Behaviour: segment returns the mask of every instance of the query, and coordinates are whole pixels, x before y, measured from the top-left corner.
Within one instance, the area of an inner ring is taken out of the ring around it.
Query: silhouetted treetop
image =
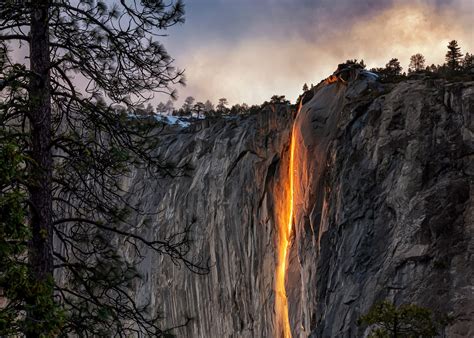
[[[420,71],[424,69],[425,67],[425,59],[423,55],[419,53],[415,54],[416,55],[411,56],[410,60],[409,71],[411,70],[416,71]]]
[[[400,75],[403,68],[402,68],[398,59],[397,58],[393,58],[387,63],[385,68],[388,75],[393,76]]]
[[[463,55],[460,51],[461,51],[461,49],[458,45],[457,41],[455,40],[451,40],[453,41],[450,41],[447,47],[448,51],[445,58],[447,63],[447,66],[453,71],[459,70],[461,65],[461,59]]]

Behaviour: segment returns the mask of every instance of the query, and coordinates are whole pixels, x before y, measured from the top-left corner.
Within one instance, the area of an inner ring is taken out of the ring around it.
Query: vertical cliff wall
[[[420,79],[382,85],[369,74],[353,74],[347,83],[340,81],[320,84],[305,96],[295,121],[288,108],[276,107],[247,118],[204,122],[199,126],[162,136],[162,146],[157,150],[178,163],[189,163],[193,168],[186,177],[155,178],[136,171],[125,183],[133,193],[129,197],[144,199],[147,209],[156,214],[153,227],[143,226],[143,233],[152,238],[174,233],[191,223],[192,250],[194,254],[209,258],[212,265],[209,275],[199,276],[161,256],[147,251],[140,267],[145,279],[136,288],[137,298],[163,314],[163,326],[176,326],[192,318],[188,325],[175,331],[179,337],[278,337],[275,311],[275,281],[280,225],[286,222],[281,211],[288,207],[289,142],[293,124],[296,141],[294,171],[294,211],[285,286],[288,299],[289,319],[293,337],[363,337],[367,328],[356,326],[356,319],[376,301],[387,298],[397,303],[414,303],[453,315],[457,320],[445,332],[450,337],[474,336],[472,321],[474,313],[472,262],[473,253],[474,209],[471,193],[473,187],[474,83],[449,84],[442,80]]]
[[[285,105],[266,109],[257,115],[244,118],[205,121],[198,125],[162,136],[162,145],[159,150],[168,159],[180,164],[188,163],[191,167],[186,176],[170,178],[153,178],[142,172],[135,172],[126,183],[133,194],[129,197],[144,200],[148,211],[157,213],[154,220],[155,226],[142,230],[146,237],[150,239],[177,233],[190,224],[193,254],[209,259],[211,266],[210,273],[203,276],[194,274],[182,266],[175,265],[168,257],[145,251],[145,258],[140,267],[144,277],[140,285],[136,286],[138,298],[142,304],[150,300],[153,310],[163,313],[163,327],[177,326],[192,318],[188,325],[174,331],[180,337],[273,337],[275,330],[274,301],[274,281],[278,239],[277,208],[283,208],[285,189],[284,181],[288,170],[288,147],[293,115]]]
[[[382,85],[360,76],[346,85],[338,82],[316,88],[313,99],[303,106],[295,122],[298,131],[300,164],[295,222],[296,227],[287,286],[291,293],[290,315],[294,336],[345,337],[363,336],[365,328],[356,327],[357,318],[368,310],[374,302],[385,299],[399,303],[414,303],[455,317],[456,321],[444,332],[450,337],[465,337],[474,335],[472,319],[474,308],[472,259],[474,222],[471,192],[473,185],[473,133],[474,83],[448,84],[442,80],[424,79],[406,81],[395,85]]]

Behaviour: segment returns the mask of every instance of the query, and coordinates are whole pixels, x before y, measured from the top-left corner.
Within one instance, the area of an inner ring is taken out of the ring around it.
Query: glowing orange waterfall
[[[280,210],[284,214],[280,218],[279,230],[278,257],[275,286],[276,292],[275,307],[275,311],[277,319],[278,337],[291,338],[291,333],[289,320],[287,296],[285,286],[285,279],[287,267],[287,260],[288,250],[290,243],[290,237],[293,224],[294,192],[294,178],[295,136],[294,127],[293,129],[291,137],[289,168],[289,182],[286,191],[287,196],[286,201],[286,210]]]

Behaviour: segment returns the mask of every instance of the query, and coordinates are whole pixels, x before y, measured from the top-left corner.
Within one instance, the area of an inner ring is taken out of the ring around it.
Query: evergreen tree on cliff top
[[[160,92],[174,95],[173,85],[182,82],[182,72],[173,68],[173,61],[156,39],[163,30],[183,21],[184,9],[181,1],[139,0],[106,1],[96,0],[51,0],[19,1],[8,0],[0,2],[0,189],[0,288],[2,292],[0,311],[0,335],[22,335],[36,337],[76,334],[80,336],[127,336],[131,335],[162,336],[168,332],[157,324],[158,314],[135,302],[130,287],[137,275],[134,266],[144,248],[170,256],[175,264],[182,264],[199,274],[208,270],[190,248],[188,225],[178,234],[163,234],[156,230],[156,238],[141,237],[138,227],[145,227],[148,216],[138,203],[133,204],[125,197],[121,180],[131,167],[142,168],[150,175],[173,174],[180,170],[152,152],[157,146],[157,129],[152,119],[132,118],[136,108],[145,103],[151,93]],[[15,63],[6,50],[19,47],[28,52],[27,64]],[[118,104],[127,106],[127,113],[111,108]],[[120,253],[125,250],[135,253],[126,258]]]
[[[450,41],[447,47],[448,51],[445,58],[448,66],[450,70],[455,71],[460,69],[461,61],[461,59],[463,55],[460,51],[461,50],[456,40],[451,40],[453,41]]]
[[[464,70],[466,71],[470,71],[474,66],[474,55],[472,54],[466,53],[465,57],[464,57],[462,65]]]
[[[386,64],[385,68],[386,74],[389,76],[396,76],[400,75],[403,68],[402,68],[398,59],[397,58],[393,58]]]

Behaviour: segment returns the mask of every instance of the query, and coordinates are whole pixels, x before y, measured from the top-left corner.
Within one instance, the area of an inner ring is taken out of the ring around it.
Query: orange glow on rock
[[[325,84],[329,84],[334,83],[339,81],[338,75],[337,77],[336,75],[332,75],[330,76],[324,80],[324,81]]]
[[[276,292],[275,305],[275,310],[277,321],[277,337],[290,338],[292,337],[289,321],[288,306],[285,284],[286,271],[287,269],[288,251],[290,243],[290,239],[293,223],[294,193],[294,185],[295,167],[294,163],[295,155],[295,138],[296,136],[293,128],[290,147],[289,169],[289,173],[288,185],[286,189],[286,197],[285,210],[280,210],[280,212],[284,214],[279,219],[281,220],[279,226],[278,259],[276,273],[276,277],[275,288]]]
[[[347,82],[343,80],[340,76],[336,75],[331,75],[323,81],[325,84],[329,84],[337,82],[341,82],[343,83]]]

